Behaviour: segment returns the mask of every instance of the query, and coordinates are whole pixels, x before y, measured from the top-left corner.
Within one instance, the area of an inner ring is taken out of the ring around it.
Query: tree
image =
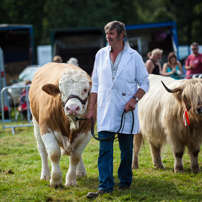
[[[184,43],[191,44],[191,42],[196,41],[197,41],[202,44],[202,40],[201,36],[200,38],[197,36],[201,35],[202,31],[202,25],[201,21],[202,17],[202,4],[201,0],[196,0],[192,1],[188,0],[163,0],[164,3],[168,11],[168,12],[173,13],[178,25],[178,29],[179,43]]]
[[[202,34],[202,4],[201,0],[196,0],[192,1],[188,0],[131,0],[132,1],[124,0],[46,0],[35,1],[23,0],[0,0],[0,6],[1,10],[0,21],[1,23],[20,24],[32,24],[34,28],[34,33],[35,45],[46,44],[50,44],[50,37],[49,33],[50,29],[63,28],[103,27],[108,22],[114,20],[122,21],[127,25],[131,24],[177,20],[178,29],[179,43],[186,43],[190,44],[193,40],[202,43],[201,32]]]

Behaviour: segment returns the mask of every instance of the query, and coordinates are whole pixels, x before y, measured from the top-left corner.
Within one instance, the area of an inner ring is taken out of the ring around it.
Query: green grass
[[[190,161],[186,152],[183,159],[185,170],[185,172],[181,174],[177,174],[173,172],[173,167],[174,159],[169,146],[166,146],[162,153],[165,169],[155,169],[153,166],[148,143],[146,142],[141,151],[139,159],[140,163],[140,168],[133,171],[133,182],[130,190],[121,192],[117,191],[119,182],[117,172],[120,160],[120,154],[117,140],[115,141],[114,150],[114,175],[115,185],[113,193],[101,196],[96,199],[92,200],[86,198],[86,194],[90,191],[96,191],[99,184],[98,179],[97,159],[98,155],[99,145],[98,141],[92,139],[84,151],[83,158],[86,168],[88,177],[77,179],[78,187],[73,187],[51,188],[49,185],[49,181],[40,180],[41,164],[41,160],[36,147],[36,143],[33,131],[33,127],[21,128],[16,128],[16,135],[12,135],[11,129],[7,129],[3,131],[1,126],[0,131],[0,201],[34,201],[38,202],[61,201],[73,202],[78,201],[136,201],[189,201],[202,201],[202,173],[195,174],[191,173],[189,166]],[[62,171],[63,185],[64,185],[69,162],[68,156],[61,156],[60,165]],[[202,160],[201,154],[199,154],[200,169]]]

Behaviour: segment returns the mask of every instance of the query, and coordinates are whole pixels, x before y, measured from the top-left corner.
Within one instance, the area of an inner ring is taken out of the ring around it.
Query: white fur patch
[[[88,97],[88,93],[89,93],[91,89],[90,82],[89,78],[88,78],[86,73],[82,70],[78,69],[72,69],[65,71],[62,75],[59,81],[59,87],[61,94],[61,98],[64,103],[70,95],[75,95],[80,97],[83,101],[84,100]],[[80,110],[78,111],[78,115],[82,115],[85,113],[87,104],[87,102],[84,107],[83,104],[76,98],[71,98],[66,104],[64,108],[66,116],[68,116],[68,114],[67,107],[76,106],[78,106]]]

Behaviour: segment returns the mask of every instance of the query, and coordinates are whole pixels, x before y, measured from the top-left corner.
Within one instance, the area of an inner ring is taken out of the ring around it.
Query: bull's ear
[[[42,90],[48,94],[54,96],[56,96],[60,93],[59,88],[57,85],[53,84],[46,84],[42,86]]]

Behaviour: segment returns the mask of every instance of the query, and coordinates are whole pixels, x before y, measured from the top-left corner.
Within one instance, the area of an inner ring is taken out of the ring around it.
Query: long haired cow
[[[176,80],[166,77],[154,75],[150,75],[150,88],[146,95],[141,100],[138,107],[139,111],[138,113],[140,124],[140,134],[134,136],[133,168],[139,168],[138,157],[139,152],[142,142],[144,136],[149,142],[154,164],[157,168],[164,168],[161,157],[161,150],[163,145],[167,142],[171,145],[175,159],[174,168],[174,172],[183,172],[183,167],[182,158],[184,153],[185,147],[187,147],[191,162],[190,167],[193,172],[199,172],[200,170],[198,163],[198,154],[200,150],[200,146],[202,141],[202,80],[198,79],[182,80]]]
[[[62,175],[59,163],[61,156],[61,148],[64,153],[70,155],[70,163],[66,178],[65,186],[77,185],[76,176],[86,176],[86,171],[81,156],[84,149],[91,138],[91,132],[90,134],[91,124],[89,121],[79,121],[75,118],[84,118],[88,102],[88,96],[91,89],[91,79],[87,74],[87,73],[78,67],[70,64],[60,63],[48,63],[40,68],[34,77],[33,81],[30,88],[29,95],[30,105],[33,117],[35,135],[37,142],[37,147],[41,157],[42,161],[41,179],[50,179],[50,185],[55,187],[62,185]],[[50,175],[50,171],[48,165],[48,156],[51,161],[52,170]]]

